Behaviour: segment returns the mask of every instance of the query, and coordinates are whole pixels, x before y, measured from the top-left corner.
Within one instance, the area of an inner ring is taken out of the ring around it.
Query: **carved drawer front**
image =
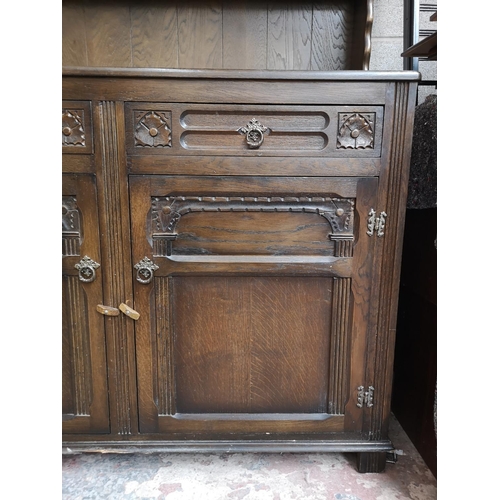
[[[93,148],[91,109],[89,101],[62,101],[62,152],[72,154],[92,154]]]
[[[127,147],[129,155],[173,155],[292,156],[305,157],[315,156],[375,158],[380,157],[383,120],[383,106],[303,106],[209,105],[196,105],[172,103],[128,103],[127,108]]]

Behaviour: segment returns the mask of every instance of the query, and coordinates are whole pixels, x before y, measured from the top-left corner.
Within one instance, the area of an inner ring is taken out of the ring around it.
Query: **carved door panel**
[[[372,260],[373,238],[367,234],[367,219],[377,194],[377,178],[176,177],[159,175],[130,177],[135,306],[141,316],[136,325],[140,433],[238,435],[351,432],[361,432],[363,412],[358,406],[358,387],[365,385],[365,359],[371,289],[373,285]]]
[[[97,312],[97,306],[103,304],[103,295],[96,191],[95,178],[91,175],[73,175],[67,174],[63,176],[62,191],[62,270],[63,324],[62,393],[63,433],[109,433],[109,416],[107,396],[107,381],[104,326],[104,316]]]

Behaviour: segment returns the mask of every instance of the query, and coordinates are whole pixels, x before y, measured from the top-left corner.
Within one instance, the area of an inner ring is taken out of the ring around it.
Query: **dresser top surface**
[[[331,71],[302,71],[280,70],[226,70],[192,69],[144,68],[82,67],[63,67],[62,77],[97,77],[120,78],[182,78],[215,79],[274,80],[284,80],[291,81],[295,80],[326,81],[418,81],[421,77],[420,73],[415,71],[369,71],[353,70]]]

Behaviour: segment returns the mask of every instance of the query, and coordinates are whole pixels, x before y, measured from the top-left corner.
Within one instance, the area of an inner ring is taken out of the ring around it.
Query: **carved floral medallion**
[[[135,121],[136,124],[134,138],[136,147],[171,147],[171,130],[170,126],[171,120],[171,116],[170,112],[158,111],[151,111],[147,112],[141,111],[135,111]]]
[[[85,147],[85,132],[83,122],[83,110],[74,110],[64,109],[62,113],[62,146],[70,146]]]
[[[337,140],[337,148],[344,149],[373,149],[374,145],[374,129],[375,113],[355,113],[353,114],[343,114],[339,115],[339,130]]]

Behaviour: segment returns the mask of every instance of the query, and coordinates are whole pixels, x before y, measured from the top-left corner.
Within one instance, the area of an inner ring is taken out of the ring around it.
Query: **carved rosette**
[[[77,206],[76,198],[73,196],[62,196],[62,256],[76,256],[80,255],[81,229],[80,213]]]
[[[83,122],[83,110],[74,110],[64,109],[62,113],[62,146],[68,146],[85,147],[85,134]]]
[[[353,114],[343,114],[339,115],[339,130],[337,140],[337,148],[342,149],[373,149],[374,145],[374,131],[375,113],[355,113]]]
[[[177,236],[176,229],[178,223],[183,215],[196,212],[277,212],[312,213],[324,217],[330,225],[331,231],[329,238],[334,241],[353,241],[353,222],[354,200],[346,198],[314,197],[224,197],[169,196],[160,198],[156,197],[152,198],[151,221],[153,244],[153,252],[155,256],[169,256],[171,243]]]
[[[136,147],[171,147],[171,113],[162,111],[137,111],[134,113],[135,129],[134,139]]]

